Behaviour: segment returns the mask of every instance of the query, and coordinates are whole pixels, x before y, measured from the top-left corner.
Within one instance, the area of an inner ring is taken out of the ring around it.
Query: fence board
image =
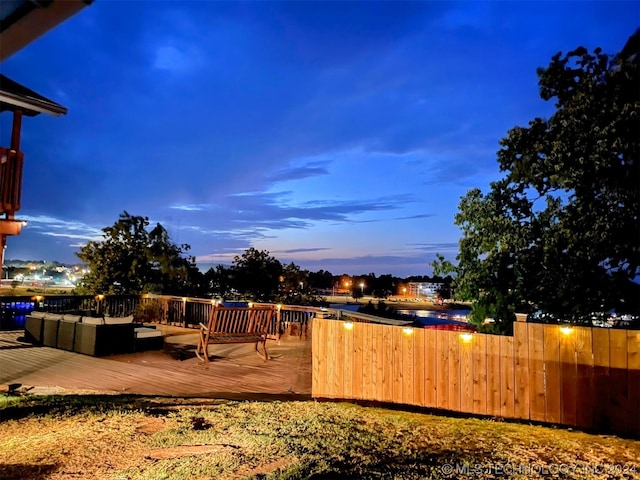
[[[384,326],[380,327],[383,334],[383,391],[382,400],[388,402],[393,402],[393,393],[394,367],[393,362],[394,356],[393,331],[392,327]]]
[[[437,345],[437,331],[430,329],[422,329],[425,341],[425,398],[425,406],[430,407],[437,407],[438,372],[437,368],[439,355]]]
[[[455,411],[460,411],[460,406],[461,393],[460,384],[460,343],[459,334],[455,332],[442,331],[447,334],[449,347],[449,391],[448,408]]]
[[[545,421],[553,423],[561,423],[561,389],[559,336],[558,325],[543,325],[543,332],[544,337],[543,346],[544,376],[545,387],[544,394]]]
[[[401,328],[392,328],[391,330],[393,341],[393,386],[392,401],[396,403],[402,403],[403,383],[404,375],[403,352],[403,337]]]
[[[546,391],[545,387],[544,356],[544,324],[526,324],[528,328],[528,354],[529,360],[528,364],[530,385],[529,386],[530,419],[540,421],[545,421],[545,397]]]
[[[413,391],[414,403],[419,406],[425,406],[425,386],[426,388],[425,359],[426,354],[425,345],[425,329],[421,328],[415,328],[413,333],[414,349],[414,357],[413,361],[414,369],[414,389]]]
[[[338,327],[342,328],[342,325],[330,321],[325,324],[326,329],[327,339],[329,343],[326,353],[327,364],[326,373],[326,386],[325,391],[328,397],[333,398],[337,397],[337,393],[335,390],[335,371],[337,367],[336,357],[337,341],[336,333]]]
[[[374,380],[374,399],[378,401],[383,401],[384,397],[384,362],[385,358],[384,339],[383,337],[385,329],[382,327],[377,325],[372,327],[372,339],[374,342],[376,354],[373,358],[374,362],[372,372],[374,375],[373,382]]]
[[[362,358],[362,369],[363,399],[368,400],[373,400],[375,396],[374,361],[374,357],[376,353],[374,350],[374,345],[372,335],[373,326],[369,323],[364,323],[362,326],[363,335]]]
[[[513,337],[502,336],[500,339],[500,366],[501,388],[500,396],[501,400],[501,415],[506,418],[511,418],[515,417],[515,390],[514,357],[514,341]]]
[[[352,397],[359,399],[363,398],[364,389],[363,386],[363,350],[366,333],[366,323],[358,323],[354,325],[355,327],[353,333],[353,360]]]
[[[459,333],[454,333],[453,335],[459,347],[460,370],[460,402],[458,410],[472,412],[474,407],[474,375],[475,373],[473,369],[474,357],[477,353],[472,342],[462,339]]]
[[[473,413],[483,415],[487,414],[487,335],[473,335],[473,344],[474,352],[473,359]]]
[[[627,369],[628,365],[627,342],[627,331],[612,329],[610,332],[610,369],[609,376],[610,402],[608,407],[611,411],[610,419],[612,427],[619,432],[626,432],[628,428],[628,421],[627,414],[629,410],[628,381]]]
[[[575,329],[576,372],[577,376],[576,383],[576,425],[583,429],[591,429],[593,424],[593,381],[592,328],[580,327]]]
[[[352,329],[343,329],[343,343],[338,345],[342,353],[342,360],[340,364],[342,366],[343,378],[343,398],[353,398],[353,380],[354,370],[353,366],[354,362],[354,333],[359,327],[359,323],[355,322]]]
[[[331,324],[335,341],[332,349],[334,353],[333,355],[334,366],[331,371],[332,375],[332,390],[335,397],[340,398],[344,395],[343,386],[343,380],[344,363],[343,359],[344,355],[344,350],[343,346],[344,342],[344,334],[345,330],[344,325],[340,322],[332,322]]]
[[[560,341],[560,359],[561,365],[560,369],[561,375],[561,422],[566,425],[576,425],[576,377],[577,379],[575,356],[575,337],[574,333],[575,329],[571,329],[570,333],[565,333],[561,330],[559,337]]]
[[[529,387],[530,381],[529,376],[528,353],[528,328],[529,324],[522,322],[514,322],[514,374],[515,378],[514,401],[514,414],[516,418],[530,419],[529,396]]]
[[[487,335],[487,414],[498,418],[501,414],[500,407],[500,351],[500,337],[496,335]]]
[[[402,394],[402,403],[407,404],[419,404],[414,401],[414,386],[416,379],[414,369],[414,340],[413,329],[394,329],[402,332],[402,355],[403,363]]]
[[[593,428],[601,431],[607,428],[610,423],[609,398],[610,368],[610,340],[609,329],[602,328],[592,330],[592,340],[594,371],[593,375],[594,389],[593,402],[594,406],[592,410],[592,422]]]
[[[629,400],[630,410],[628,413],[628,419],[636,419],[636,422],[630,421],[628,433],[635,436],[640,437],[640,332],[634,331],[627,331],[627,338],[628,378]]]
[[[324,389],[326,385],[326,360],[324,355],[326,352],[325,345],[327,345],[327,340],[325,332],[326,321],[315,319],[313,320],[312,353],[312,397],[325,397]]]
[[[437,370],[438,374],[436,381],[436,406],[440,409],[449,409],[449,348],[448,344],[449,336],[447,331],[438,330],[434,330],[436,337]]]

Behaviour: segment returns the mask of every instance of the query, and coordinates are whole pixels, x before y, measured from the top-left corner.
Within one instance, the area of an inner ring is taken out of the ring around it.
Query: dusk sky
[[[174,243],[188,243],[198,262],[227,263],[250,247],[266,250],[283,263],[294,262],[304,269],[353,274],[431,275],[430,263],[438,251],[453,261],[461,233],[452,222],[461,196],[473,186],[486,191],[490,182],[501,177],[496,160],[497,144],[510,128],[553,113],[553,105],[539,98],[535,68],[547,66],[553,54],[580,46],[616,54],[640,24],[640,2],[283,2],[156,2],[99,0],[2,63],[1,73],[70,109],[60,119],[45,115],[23,119],[22,145],[26,157],[21,208],[16,217],[29,221],[20,236],[9,238],[5,258],[78,262],[75,252],[88,240],[101,238],[101,229],[114,223],[123,210],[165,225]],[[2,145],[9,146],[11,114],[0,114]]]

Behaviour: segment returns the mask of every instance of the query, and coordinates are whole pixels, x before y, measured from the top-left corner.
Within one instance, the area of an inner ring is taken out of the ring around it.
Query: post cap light
[[[349,321],[343,323],[344,327],[347,330],[352,330],[354,326],[353,322]]]
[[[564,335],[569,335],[573,332],[573,328],[570,326],[564,326],[560,327],[560,332]]]
[[[473,339],[473,334],[468,332],[464,332],[466,333],[461,333],[460,336],[461,340],[465,343],[470,343]]]

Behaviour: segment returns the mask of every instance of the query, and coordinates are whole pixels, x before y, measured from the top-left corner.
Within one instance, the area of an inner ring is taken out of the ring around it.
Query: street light
[[[362,295],[364,295],[364,291],[365,283],[363,282],[360,283],[361,291]]]

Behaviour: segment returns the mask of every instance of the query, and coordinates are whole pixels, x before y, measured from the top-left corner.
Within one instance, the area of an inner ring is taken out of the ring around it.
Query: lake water
[[[422,323],[424,325],[432,325],[458,323],[466,323],[468,320],[468,316],[471,310],[453,310],[437,311],[425,310],[403,309],[397,309],[397,312],[404,315],[415,316],[418,322]],[[328,308],[347,310],[356,312],[363,304],[331,304]]]

